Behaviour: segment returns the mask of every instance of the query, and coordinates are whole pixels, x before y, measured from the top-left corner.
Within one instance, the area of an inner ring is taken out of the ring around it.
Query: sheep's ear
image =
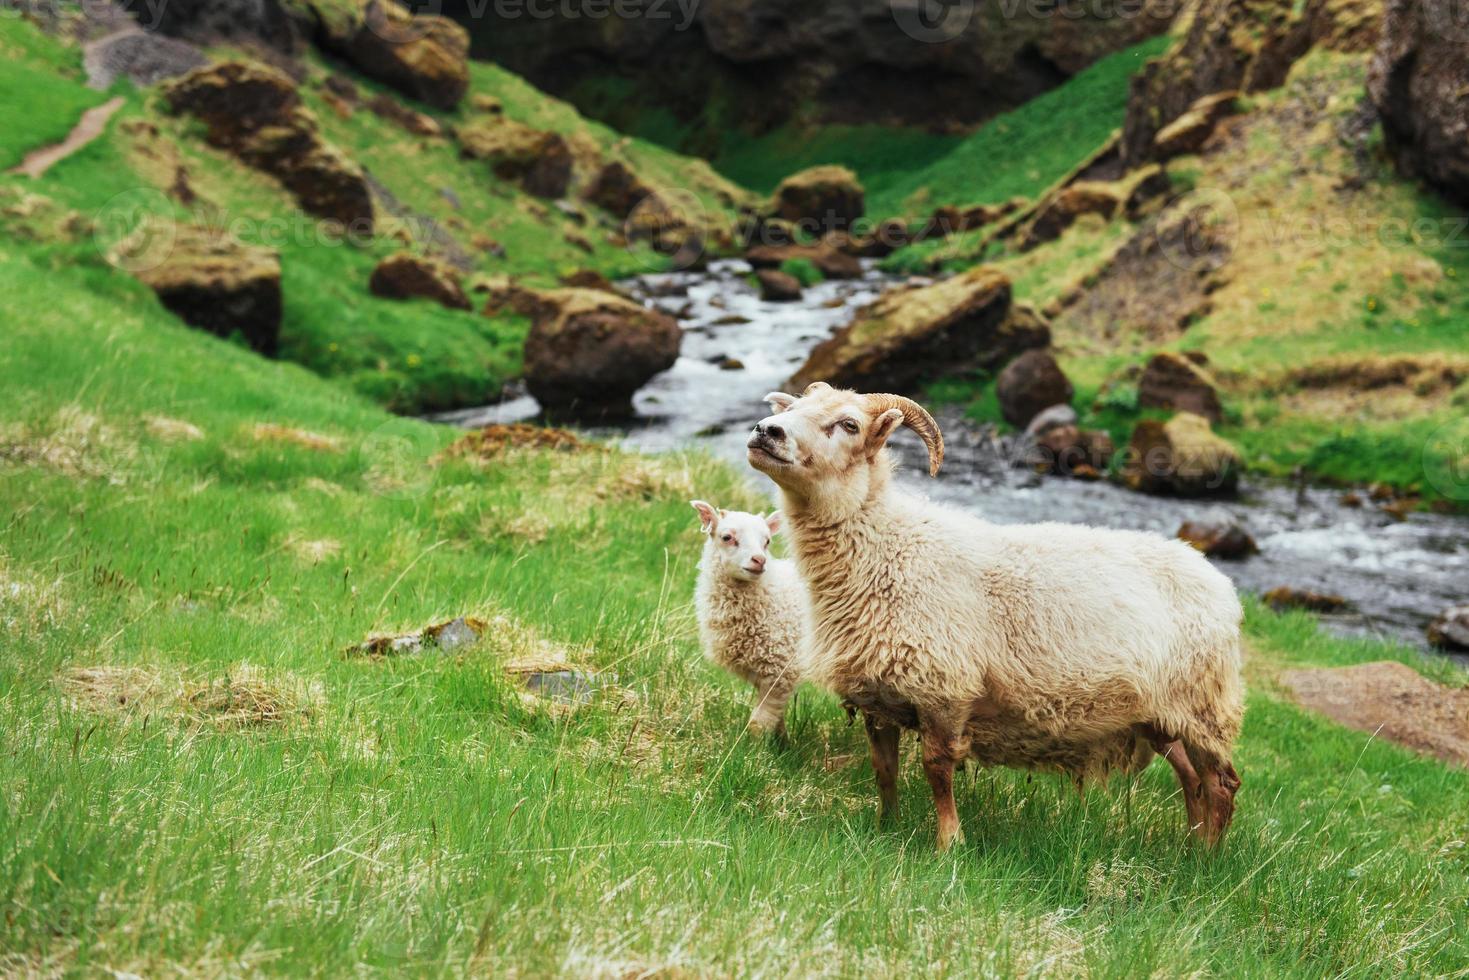
[[[770,533],[774,535],[780,532],[784,523],[783,515],[778,511],[774,511],[764,519]]]
[[[901,425],[903,421],[903,412],[897,408],[885,411],[876,418],[869,433],[866,447],[869,458],[873,457],[883,448],[890,437]]]
[[[773,392],[766,395],[763,400],[774,408],[777,414],[788,410],[798,401],[797,397],[786,393],[778,392]]]
[[[710,534],[718,525],[719,513],[712,505],[700,500],[690,501],[692,507],[697,511],[701,521],[701,533]]]

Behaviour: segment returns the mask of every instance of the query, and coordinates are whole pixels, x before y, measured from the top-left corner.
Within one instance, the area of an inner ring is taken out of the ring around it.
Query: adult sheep
[[[943,462],[942,434],[930,414],[910,399],[884,394],[861,395],[817,382],[801,398],[777,392],[766,398],[778,413],[758,423],[748,443],[748,462],[778,485],[797,563],[811,593],[813,624],[810,675],[863,710],[884,816],[895,811],[899,732],[905,727],[920,732],[924,770],[935,796],[940,851],[963,839],[951,789],[954,767],[968,757],[982,764],[1063,771],[1078,779],[1144,767],[1156,751],[1170,761],[1183,789],[1191,829],[1211,845],[1222,839],[1232,816],[1239,780],[1229,759],[1243,714],[1239,627],[1242,611],[1232,584],[1187,544],[1148,534],[1057,524],[1000,527],[894,488],[887,439],[905,425],[926,443],[932,476]]]

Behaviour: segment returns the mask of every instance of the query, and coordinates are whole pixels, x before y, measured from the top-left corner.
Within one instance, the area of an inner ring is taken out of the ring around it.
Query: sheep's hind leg
[[[878,819],[880,825],[896,818],[898,806],[897,783],[901,729],[896,726],[885,725],[864,713],[864,721],[869,741],[874,772],[880,796]]]
[[[956,764],[968,756],[969,738],[943,726],[932,726],[926,723],[921,726],[924,770],[933,792],[938,825],[938,850],[945,853],[955,843],[963,843],[963,834],[953,794],[953,777]],[[957,731],[964,731],[961,724]]]

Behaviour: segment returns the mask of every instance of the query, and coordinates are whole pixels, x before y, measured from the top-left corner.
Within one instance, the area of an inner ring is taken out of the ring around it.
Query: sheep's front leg
[[[885,725],[864,713],[864,721],[870,745],[872,762],[880,797],[878,817],[879,825],[895,819],[898,807],[897,782],[901,729],[895,726]]]
[[[761,683],[756,685],[756,693],[755,704],[748,725],[751,731],[760,734],[767,734],[780,738],[786,737],[785,714],[786,706],[793,692],[793,685]]]
[[[921,730],[924,769],[934,796],[938,825],[938,850],[945,853],[955,843],[963,843],[963,835],[953,794],[953,778],[956,765],[968,756],[969,739],[945,726],[932,726],[925,724]]]

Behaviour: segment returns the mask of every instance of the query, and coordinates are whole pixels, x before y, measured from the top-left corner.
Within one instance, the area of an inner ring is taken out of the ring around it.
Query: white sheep
[[[756,687],[756,698],[749,725],[756,732],[785,735],[785,708],[802,675],[803,644],[810,624],[807,593],[792,561],[773,558],[768,554],[772,537],[782,526],[778,512],[765,517],[743,512],[720,510],[702,501],[692,501],[706,536],[695,597],[696,608],[705,654],[711,661]]]
[[[1238,598],[1230,581],[1187,544],[1153,535],[1069,525],[998,526],[897,490],[890,483],[892,464],[884,443],[902,425],[925,440],[934,476],[943,460],[942,436],[932,417],[912,400],[891,395],[861,395],[816,383],[800,398],[775,392],[767,398],[778,413],[757,424],[748,444],[748,462],[778,484],[798,566],[810,592],[813,624],[808,674],[863,710],[884,814],[895,810],[898,737],[904,727],[920,731],[925,772],[935,795],[941,851],[963,837],[952,795],[952,770],[962,761],[1064,771],[1079,780],[1116,769],[1135,771],[1159,751],[1170,761],[1183,787],[1191,828],[1209,843],[1219,842],[1228,827],[1239,782],[1229,757],[1243,717]]]

